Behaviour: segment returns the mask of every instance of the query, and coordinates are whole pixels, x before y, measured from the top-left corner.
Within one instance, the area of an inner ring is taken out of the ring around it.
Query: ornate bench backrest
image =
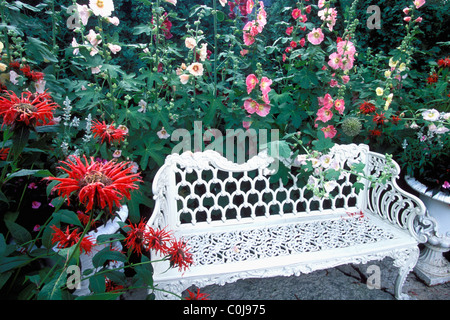
[[[356,181],[350,175],[344,175],[336,188],[337,194],[333,199],[321,199],[314,197],[313,192],[308,189],[304,181],[299,180],[297,176],[293,176],[285,186],[282,181],[270,182],[270,170],[273,166],[274,159],[262,152],[243,164],[236,164],[228,160],[215,151],[209,150],[202,152],[194,153],[188,152],[168,156],[164,165],[155,177],[153,189],[158,209],[171,214],[160,218],[165,220],[158,223],[161,227],[168,225],[171,230],[220,226],[261,221],[272,219],[330,214],[335,212],[341,214],[346,212],[350,213],[359,212],[365,202],[363,192],[358,196],[351,185]],[[366,162],[368,153],[367,145],[334,146],[331,154],[341,167],[345,167],[351,162]]]

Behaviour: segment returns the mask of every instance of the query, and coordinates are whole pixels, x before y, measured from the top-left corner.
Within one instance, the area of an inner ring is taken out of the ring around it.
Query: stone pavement
[[[393,260],[388,257],[383,260],[359,265],[345,265],[330,269],[323,270],[297,276],[268,278],[264,279],[249,279],[241,280],[221,286],[217,285],[211,285],[200,289],[202,293],[208,293],[210,300],[395,300],[394,293],[394,286],[398,268],[393,266]],[[419,300],[450,300],[450,282],[430,287],[423,283],[412,271],[408,276],[403,287],[403,292],[409,294],[412,299]],[[379,289],[375,288],[371,289],[367,285],[367,277],[373,274],[371,270],[367,270],[372,264],[379,267],[381,281]],[[145,299],[145,293],[137,291],[124,295],[122,299],[131,300]],[[196,292],[196,286],[188,289]]]

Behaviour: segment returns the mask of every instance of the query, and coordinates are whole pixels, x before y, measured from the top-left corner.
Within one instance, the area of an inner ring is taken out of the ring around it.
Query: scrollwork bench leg
[[[417,247],[414,248],[410,248],[399,252],[394,258],[394,266],[399,267],[399,272],[396,280],[395,287],[395,298],[399,300],[409,300],[410,296],[407,294],[402,292],[403,285],[406,279],[408,274],[412,271],[418,260],[420,249]]]

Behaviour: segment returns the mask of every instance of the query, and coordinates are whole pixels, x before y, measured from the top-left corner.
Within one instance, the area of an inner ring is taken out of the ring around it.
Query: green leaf
[[[6,257],[2,258],[0,264],[0,274],[1,274],[8,271],[22,266],[28,263],[32,258],[28,256],[24,255],[19,255],[21,256]]]
[[[75,299],[76,300],[117,300],[118,297],[122,294],[121,292],[117,293],[111,292],[105,292],[103,293],[96,293],[91,295],[85,296],[80,296]]]
[[[40,177],[44,177],[53,176],[53,175],[49,170],[37,169],[39,170],[22,169],[20,170],[15,172],[8,175],[7,176],[8,180],[9,179],[17,177],[29,176]]]
[[[25,228],[14,222],[7,220],[5,220],[5,224],[8,229],[13,237],[18,243],[19,244],[23,244],[28,242],[32,240],[32,237],[30,233]]]
[[[315,147],[315,151],[316,150],[320,152],[325,152],[332,148],[334,146],[334,142],[329,138],[325,138],[324,133],[320,130],[319,129],[317,136],[318,136],[318,140],[313,141],[312,143]]]
[[[5,273],[0,273],[0,289],[1,289],[11,276],[14,273],[12,272],[7,272]]]
[[[76,213],[72,211],[65,209],[61,209],[53,214],[54,217],[58,219],[59,219],[59,221],[64,223],[71,224],[79,226],[83,228],[84,227],[80,221]]]
[[[56,63],[59,61],[58,60],[54,55],[48,48],[47,44],[38,39],[32,37],[28,37],[26,45],[25,44],[26,51],[29,55],[35,59],[38,59],[38,61],[45,62],[51,62]]]
[[[363,183],[359,182],[355,182],[353,185],[353,186],[355,189],[355,193],[357,193],[357,194],[362,190],[363,190],[365,186],[364,185]]]
[[[136,278],[138,278],[143,281],[148,286],[153,286],[153,268],[148,258],[142,255],[141,262],[147,262],[149,263],[142,264],[135,267],[136,274]]]
[[[103,266],[104,263],[109,260],[114,261],[119,261],[123,262],[127,260],[127,257],[122,253],[118,251],[112,250],[108,247],[106,247],[100,251],[95,254],[92,260],[94,267],[99,267]]]
[[[97,274],[89,278],[89,289],[95,293],[104,293],[106,288],[106,284],[105,277],[103,274]]]
[[[60,273],[56,273],[54,278],[52,279],[47,283],[46,283],[40,291],[38,295],[38,300],[61,300],[62,298],[62,290],[61,288],[66,284],[67,278],[67,273],[65,272]]]

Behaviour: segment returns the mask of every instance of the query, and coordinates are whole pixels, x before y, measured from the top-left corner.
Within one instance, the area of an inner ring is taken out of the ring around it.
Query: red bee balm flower
[[[132,174],[133,167],[129,165],[129,162],[122,162],[110,161],[105,163],[97,162],[91,157],[90,164],[84,155],[84,163],[79,157],[73,157],[75,161],[69,160],[61,162],[69,168],[58,167],[68,174],[68,178],[49,177],[45,179],[50,180],[55,180],[61,182],[53,188],[57,190],[59,195],[65,197],[70,205],[70,197],[74,192],[81,203],[87,207],[85,213],[95,208],[104,209],[107,205],[111,213],[113,210],[113,206],[120,207],[120,201],[125,197],[130,200],[130,191],[133,189],[139,189],[135,182],[140,182],[139,173]]]
[[[168,249],[168,253],[171,267],[175,267],[178,266],[180,271],[185,270],[190,266],[193,262],[192,254],[188,252],[189,249],[187,248],[185,243],[184,242],[180,240],[181,241],[173,241],[173,242],[170,248]]]
[[[70,231],[68,225],[65,232],[52,224],[51,229],[55,231],[52,235],[52,243],[58,243],[57,248],[67,248],[71,247],[77,243],[80,239],[80,235],[76,230]],[[80,252],[83,251],[88,254],[91,252],[94,245],[93,239],[89,236],[82,238],[80,245]]]
[[[97,136],[101,137],[101,143],[103,143],[106,139],[108,143],[111,143],[111,141],[115,142],[115,141],[119,142],[123,141],[125,136],[126,136],[127,132],[126,130],[120,128],[116,128],[113,124],[107,125],[104,121],[102,122],[97,121],[99,120],[94,120],[93,123],[92,128],[92,132],[96,133],[95,134],[94,137],[98,137]]]
[[[189,296],[184,299],[186,300],[208,300],[209,294],[201,293],[200,292],[200,288],[199,290],[198,288],[196,293],[192,292],[189,290],[187,290]]]
[[[3,119],[3,125],[11,125],[13,128],[19,125],[24,125],[33,128],[36,126],[47,125],[53,120],[53,110],[59,106],[56,103],[52,102],[49,94],[45,92],[40,94],[38,93],[34,94],[30,92],[23,92],[19,98],[13,91],[6,91],[7,97],[0,96],[0,115]]]

